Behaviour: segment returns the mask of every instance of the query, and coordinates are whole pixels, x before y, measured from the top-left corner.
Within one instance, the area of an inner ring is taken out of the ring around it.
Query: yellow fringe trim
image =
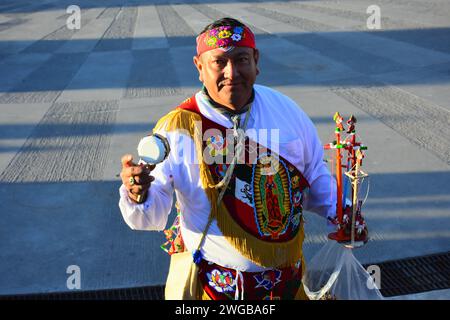
[[[194,141],[199,165],[201,184],[206,193],[211,205],[211,213],[213,217],[217,219],[218,226],[226,239],[234,248],[244,256],[256,264],[265,267],[279,267],[290,266],[294,264],[302,258],[302,245],[304,237],[303,221],[301,222],[300,229],[296,236],[289,241],[280,243],[264,241],[257,238],[247,232],[238,224],[234,220],[228,212],[222,201],[219,212],[217,205],[218,192],[217,189],[210,187],[215,184],[211,173],[207,165],[203,160],[203,134],[198,126],[201,122],[201,116],[191,111],[180,109],[176,109],[159,120],[154,129],[156,131],[162,130],[168,132],[176,130],[185,130]]]
[[[304,233],[303,222],[301,222],[300,228],[296,236],[290,240],[285,242],[270,242],[259,239],[245,231],[232,217],[228,212],[223,202],[220,206],[220,212],[216,217],[219,228],[229,243],[239,251],[244,256],[256,264],[265,267],[287,267],[293,265],[302,258],[302,245],[304,237]]]
[[[201,292],[201,296],[199,297],[202,297],[198,300],[212,300],[204,289],[202,287]]]
[[[295,300],[310,300],[306,293],[304,289],[303,278],[302,281],[294,299]],[[306,268],[305,260],[303,256],[302,259],[302,278],[306,277],[305,276]]]
[[[211,204],[211,213],[214,217],[214,212],[217,212],[217,203],[218,193],[216,189],[209,187],[215,184],[210,171],[207,165],[203,160],[203,142],[201,129],[198,125],[202,122],[200,115],[190,111],[181,109],[176,109],[159,120],[154,129],[154,131],[163,130],[169,132],[176,130],[184,130],[194,140],[199,167],[201,184]]]

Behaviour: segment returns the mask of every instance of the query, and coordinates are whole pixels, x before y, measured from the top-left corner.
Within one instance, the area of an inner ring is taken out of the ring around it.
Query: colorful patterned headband
[[[255,48],[255,38],[253,32],[247,27],[242,27],[222,26],[207,31],[201,34],[196,38],[197,46],[197,55],[199,56],[203,53],[207,51],[219,48],[234,47],[246,47]]]

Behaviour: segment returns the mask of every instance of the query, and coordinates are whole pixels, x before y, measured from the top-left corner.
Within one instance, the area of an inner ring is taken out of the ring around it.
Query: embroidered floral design
[[[294,193],[293,198],[294,207],[295,207],[293,215],[291,217],[291,221],[293,228],[297,228],[297,227],[300,223],[300,221],[302,213],[302,206],[301,208],[302,203],[302,199],[303,195],[300,190],[298,190]]]
[[[294,189],[299,187],[299,184],[300,180],[299,176],[293,176],[291,179],[292,188]]]
[[[226,140],[222,135],[218,134],[217,135],[213,135],[208,138],[206,142],[206,147],[208,148],[210,156],[214,157],[218,155],[226,156],[228,152],[227,147]]]
[[[218,33],[218,29],[212,29],[212,31],[211,29],[209,33],[210,35],[211,36],[217,37],[219,32]]]
[[[300,222],[301,212],[297,212],[299,213],[294,214],[291,219],[291,222],[293,226],[293,228],[296,228],[299,224]]]
[[[228,168],[228,165],[226,164],[218,164],[215,169],[215,171],[217,175],[219,178],[223,178],[225,176],[227,168]]]
[[[242,27],[235,27],[233,31],[235,34],[242,34],[244,30],[243,29]]]
[[[210,37],[207,41],[207,45],[210,46],[215,46],[217,42],[217,38],[214,36]]]
[[[221,31],[220,31],[218,35],[220,39],[223,39],[228,38],[233,35],[232,34],[229,30],[223,30]]]
[[[219,293],[224,293],[234,291],[235,284],[231,272],[227,271],[220,272],[222,271],[215,269],[210,272],[212,273],[207,273],[208,280],[209,280],[208,284]]]
[[[217,45],[220,47],[227,47],[230,43],[230,39],[226,38],[224,39],[220,39],[217,41]]]
[[[258,288],[262,287],[267,290],[272,290],[280,281],[281,283],[281,278],[282,272],[279,270],[268,270],[263,272],[262,271],[259,275],[255,275],[254,277],[257,282],[257,284],[254,288]]]
[[[211,47],[217,46],[220,47],[225,47],[233,45],[233,42],[237,42],[241,41],[244,37],[244,28],[240,27],[221,26],[221,27],[209,30],[205,39],[206,44]]]
[[[297,206],[301,204],[302,194],[300,191],[297,191],[294,195],[294,205]]]
[[[241,35],[237,34],[234,34],[231,36],[232,40],[237,42],[241,40],[242,36],[241,38]]]
[[[164,234],[167,241],[160,246],[162,250],[166,252],[170,255],[177,253],[184,252],[185,250],[184,242],[181,235],[180,230],[180,224],[179,224],[181,213],[178,211],[175,219],[172,226],[168,229],[164,230]]]

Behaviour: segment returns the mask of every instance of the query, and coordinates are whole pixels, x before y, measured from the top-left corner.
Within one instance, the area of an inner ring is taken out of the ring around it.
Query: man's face
[[[237,47],[229,51],[224,51],[220,49],[211,50],[204,52],[200,57],[194,56],[194,62],[199,72],[199,78],[205,86],[210,96],[215,102],[235,110],[241,109],[251,97],[253,85],[259,72],[257,65],[259,54],[256,49],[245,47]]]

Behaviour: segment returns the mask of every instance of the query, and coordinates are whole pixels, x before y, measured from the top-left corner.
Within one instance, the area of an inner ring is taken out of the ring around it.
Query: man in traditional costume
[[[264,86],[254,84],[259,71],[257,65],[259,56],[254,35],[248,27],[234,19],[224,18],[207,26],[197,38],[197,55],[193,58],[204,88],[159,120],[153,131],[167,138],[171,151],[167,159],[155,167],[144,167],[133,163],[131,155],[125,155],[122,159],[123,166],[119,205],[125,222],[134,230],[164,230],[173,204],[173,192],[176,192],[178,214],[177,239],[172,242],[171,254],[185,250],[195,250],[200,242],[200,251],[196,258],[199,278],[199,299],[306,299],[301,280],[306,266],[301,252],[304,235],[303,209],[318,213],[329,221],[336,217],[336,200],[335,183],[323,160],[323,147],[313,123],[295,102],[281,93]]]

